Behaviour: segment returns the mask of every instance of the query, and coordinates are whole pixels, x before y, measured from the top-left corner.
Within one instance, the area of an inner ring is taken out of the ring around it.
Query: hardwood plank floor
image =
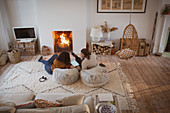
[[[108,62],[112,62],[116,63],[119,62],[123,71],[126,75],[129,80],[130,83],[134,92],[135,97],[137,101],[139,110],[140,113],[170,113],[170,58],[165,58],[152,55],[150,55],[146,57],[136,57],[129,60],[122,60],[113,55],[111,56],[98,56],[98,62],[103,63]],[[0,76],[4,76],[12,67],[15,64],[10,64],[9,62],[4,66],[0,66]],[[20,59],[23,61],[36,61],[39,59],[40,55],[35,55],[37,56],[24,56]],[[132,111],[123,111],[123,113],[129,113]]]

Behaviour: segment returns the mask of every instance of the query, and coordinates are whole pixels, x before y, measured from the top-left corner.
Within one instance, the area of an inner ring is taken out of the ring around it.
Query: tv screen
[[[35,30],[34,27],[29,27],[31,28],[13,28],[14,32],[14,35],[16,39],[32,39],[36,38]]]

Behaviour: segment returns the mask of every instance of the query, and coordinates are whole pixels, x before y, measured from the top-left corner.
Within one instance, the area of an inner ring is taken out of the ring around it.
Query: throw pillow
[[[24,109],[31,108],[35,108],[35,106],[34,101],[27,101],[29,102],[22,103],[16,106],[14,106],[18,109]]]
[[[44,108],[53,107],[57,107],[61,106],[61,103],[57,102],[53,102],[46,100],[41,99],[38,99],[34,100],[34,101],[36,108]]]
[[[124,49],[123,49],[117,52],[116,55],[121,58],[123,59],[130,58],[134,56],[135,56],[135,51],[132,50],[128,48]]]
[[[78,105],[82,105],[83,104],[84,96],[84,95],[71,95],[73,96],[69,96],[64,98],[60,100],[55,100],[62,103],[62,106],[67,106]]]

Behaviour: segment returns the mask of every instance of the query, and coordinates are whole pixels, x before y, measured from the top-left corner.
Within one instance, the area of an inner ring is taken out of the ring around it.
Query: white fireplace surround
[[[170,23],[170,15],[165,15],[164,18],[163,28],[160,42],[159,52],[163,53],[165,48],[165,41],[167,37],[168,31],[169,33]]]

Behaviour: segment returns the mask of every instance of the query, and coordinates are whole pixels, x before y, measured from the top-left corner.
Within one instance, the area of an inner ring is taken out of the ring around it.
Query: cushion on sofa
[[[16,104],[12,103],[8,102],[10,103],[0,103],[0,113],[15,113],[16,110],[15,105]]]
[[[68,69],[63,69],[55,68],[53,71],[53,80],[60,84],[65,84],[65,85],[69,84],[73,84],[75,82],[79,79],[79,73],[77,69],[76,68]]]
[[[107,83],[109,80],[108,72],[107,72],[106,68],[100,66],[96,66],[96,67],[86,70],[81,70],[80,74],[81,78],[81,81],[86,85],[90,87],[98,87],[103,85]]]
[[[69,96],[62,98],[64,99],[56,100],[57,101],[62,103],[62,106],[66,106],[79,105],[83,104],[83,101],[85,96],[83,95],[71,95],[73,96]]]
[[[62,99],[65,97],[70,96],[75,94],[69,93],[38,93],[35,97],[35,99],[42,99],[52,101],[54,101]]]
[[[28,109],[17,109],[16,113],[90,113],[90,111],[88,105],[84,104],[82,105],[76,105],[72,106],[60,107],[56,107],[46,108],[42,108],[30,109],[32,110]]]
[[[18,109],[24,109],[35,108],[35,106],[34,101],[29,101],[27,102],[18,104],[20,105],[14,106]]]
[[[55,101],[55,102],[50,101],[41,99],[37,99],[33,101],[35,102],[34,103],[37,109],[38,108],[44,108],[53,107],[57,107],[61,106],[61,103]]]
[[[24,103],[30,101],[34,99],[34,94],[30,93],[11,93],[9,94],[0,94],[0,102],[11,102],[16,104],[17,105],[21,105],[19,104]]]

